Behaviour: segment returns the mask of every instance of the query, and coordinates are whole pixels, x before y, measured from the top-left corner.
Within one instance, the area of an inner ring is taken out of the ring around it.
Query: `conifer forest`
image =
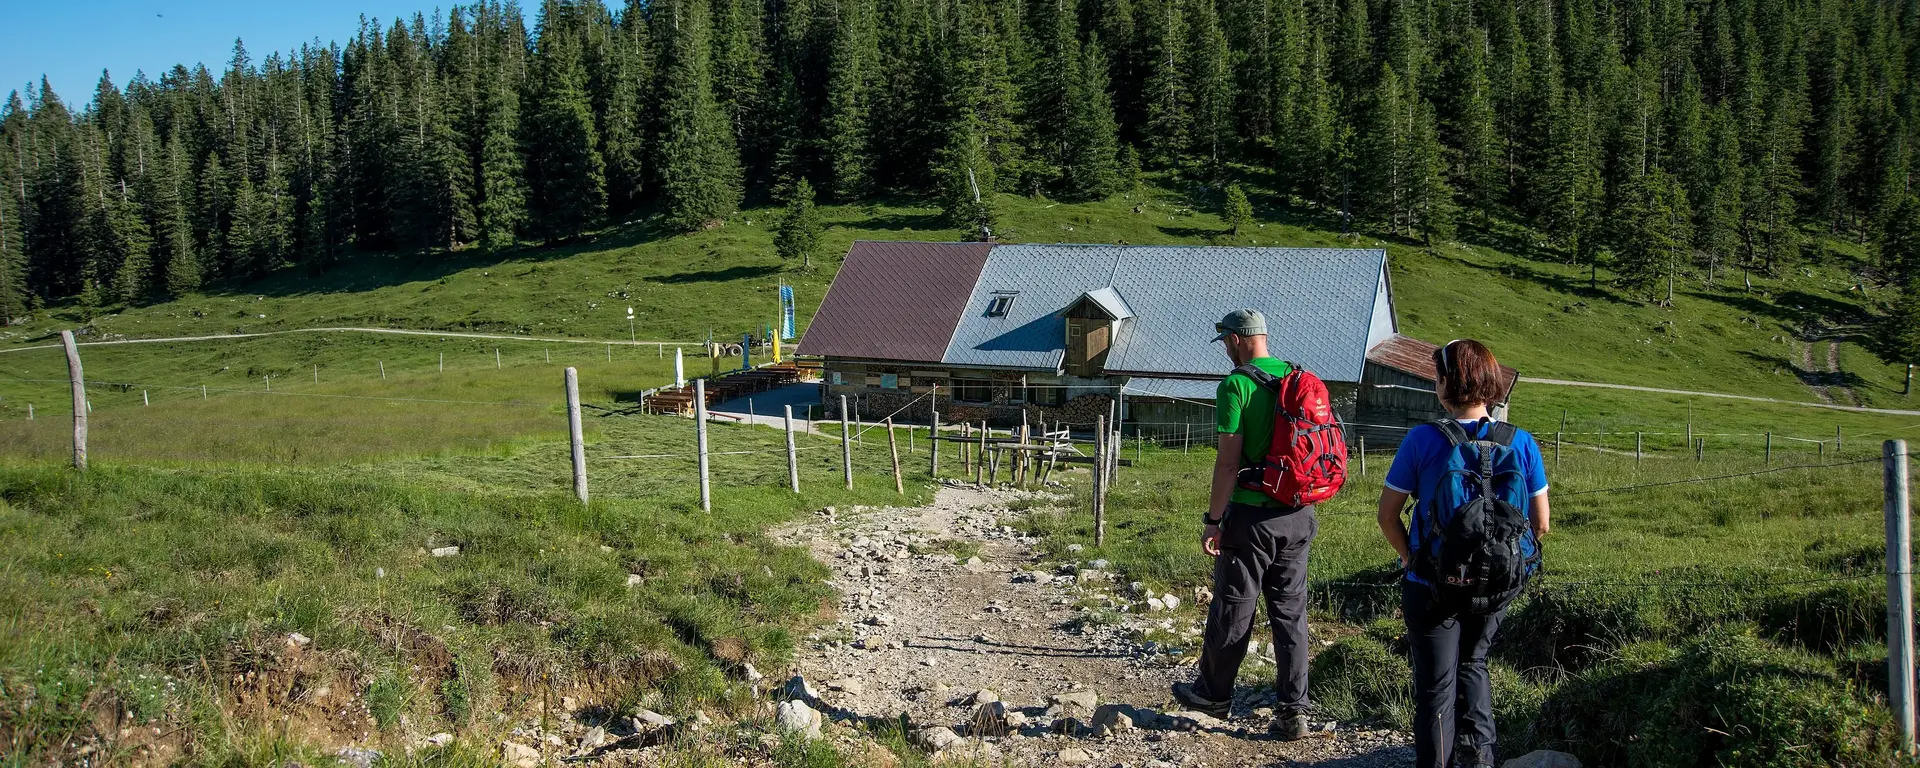
[[[381,251],[430,260],[455,251],[563,241],[644,218],[669,232],[716,226],[745,204],[792,205],[798,195],[843,202],[884,195],[938,200],[956,229],[977,237],[994,226],[993,192],[1076,200],[1105,198],[1156,174],[1216,205],[1232,182],[1344,226],[1423,242],[1497,230],[1543,257],[1578,263],[1651,300],[1676,276],[1786,271],[1828,238],[1878,243],[1875,279],[1897,286],[1920,277],[1920,205],[1911,186],[1920,113],[1920,0],[636,0],[616,9],[596,0],[545,0],[531,19],[513,4],[487,0],[438,15],[362,24],[352,39],[259,56],[240,44],[219,68],[179,65],[153,73],[104,73],[92,95],[58,95],[44,83],[11,93],[0,115],[0,312],[14,318],[45,302],[142,303],[292,267],[321,272],[354,252]]]

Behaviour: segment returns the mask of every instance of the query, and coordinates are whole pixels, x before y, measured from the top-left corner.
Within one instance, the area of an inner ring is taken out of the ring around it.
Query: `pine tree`
[[[1073,78],[1068,96],[1069,105],[1062,176],[1064,188],[1070,198],[1089,200],[1103,199],[1120,190],[1122,183],[1118,152],[1118,131],[1107,81],[1108,65],[1097,38],[1089,41],[1079,55],[1072,57],[1078,75]]]
[[[589,99],[580,33],[570,27],[569,12],[558,0],[546,0],[532,63],[532,75],[520,135],[525,161],[530,233],[547,240],[563,240],[579,235],[603,222],[607,204],[605,160],[600,152]]]
[[[1685,195],[1678,183],[1659,166],[1653,166],[1648,172],[1635,178],[1621,194],[1624,203],[1612,215],[1613,231],[1610,236],[1614,259],[1613,263],[1621,284],[1630,291],[1650,299],[1655,297],[1662,279],[1666,280],[1667,295],[1663,303],[1672,302],[1672,284],[1681,265],[1685,262],[1692,238]]]
[[[1229,227],[1229,233],[1236,236],[1240,234],[1242,228],[1252,223],[1253,213],[1250,202],[1243,188],[1237,184],[1229,184],[1226,189],[1222,210],[1222,217]]]
[[[803,269],[811,270],[811,256],[818,250],[822,228],[815,205],[813,187],[804,177],[797,181],[775,236],[776,251],[785,262],[802,261]]]
[[[1440,133],[1447,146],[1457,149],[1457,160],[1451,169],[1451,181],[1465,197],[1467,206],[1479,213],[1483,219],[1493,216],[1506,195],[1502,153],[1497,130],[1494,103],[1484,52],[1488,46],[1486,31],[1474,26],[1451,48],[1446,77],[1451,110],[1441,118]]]
[[[1391,64],[1383,64],[1355,125],[1357,149],[1354,153],[1351,174],[1362,181],[1355,186],[1354,212],[1364,220],[1382,225],[1390,232],[1398,234],[1410,225],[1404,214],[1409,210],[1414,180],[1410,165],[1410,108],[1406,103],[1402,81]]]
[[[657,170],[665,218],[669,226],[685,231],[697,229],[730,215],[741,201],[741,171],[738,151],[726,117],[714,97],[710,64],[707,5],[701,0],[673,0],[658,11],[665,15],[655,22],[662,37],[661,125],[659,133]]]

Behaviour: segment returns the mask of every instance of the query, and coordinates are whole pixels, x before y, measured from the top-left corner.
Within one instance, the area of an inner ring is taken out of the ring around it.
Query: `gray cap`
[[[1260,311],[1253,309],[1238,309],[1227,314],[1216,326],[1217,334],[1213,341],[1219,341],[1229,334],[1246,337],[1267,335],[1265,316]]]

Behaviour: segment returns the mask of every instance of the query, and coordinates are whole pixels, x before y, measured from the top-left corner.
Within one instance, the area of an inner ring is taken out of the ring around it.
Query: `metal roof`
[[[989,243],[943,243],[858,241],[853,244],[800,343],[796,354],[927,362],[939,362],[967,304],[971,291],[993,246]]]
[[[1267,316],[1272,354],[1303,365],[1329,381],[1359,381],[1368,349],[1393,330],[1383,250],[1170,246],[1048,245],[1003,245],[992,248],[941,360],[949,364],[1049,370],[1058,368],[1064,352],[1064,311],[1083,294],[1111,288],[1135,316],[1123,323],[1105,365],[1108,371],[1151,374],[1220,375],[1231,365],[1212,339],[1214,322],[1231,310],[1251,306]],[[992,297],[1011,291],[1019,293],[1006,317],[987,316]]]
[[[1133,377],[1123,386],[1122,391],[1129,396],[1158,397],[1181,400],[1201,401],[1206,404],[1211,404],[1215,399],[1220,381],[1216,379],[1207,380],[1154,377]]]

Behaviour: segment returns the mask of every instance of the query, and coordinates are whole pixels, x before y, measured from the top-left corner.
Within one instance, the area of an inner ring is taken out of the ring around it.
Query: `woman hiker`
[[[1450,418],[1412,428],[1403,440],[1386,477],[1378,508],[1378,523],[1406,573],[1401,597],[1413,670],[1415,765],[1421,768],[1494,766],[1495,732],[1486,657],[1509,603],[1539,566],[1540,541],[1549,531],[1548,485],[1539,445],[1529,433],[1490,417],[1489,407],[1505,401],[1504,378],[1492,353],[1478,340],[1455,340],[1435,351],[1436,393]],[[1409,525],[1401,517],[1409,497],[1416,499]]]

